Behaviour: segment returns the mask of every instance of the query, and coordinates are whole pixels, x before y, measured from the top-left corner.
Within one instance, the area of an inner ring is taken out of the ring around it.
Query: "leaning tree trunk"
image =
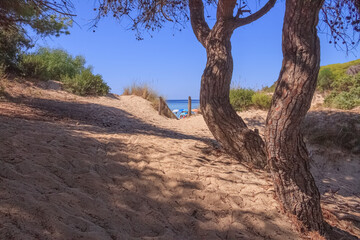
[[[217,22],[207,37],[205,46],[207,53],[207,63],[201,81],[200,104],[204,119],[209,129],[218,142],[222,145],[227,152],[240,160],[248,163],[255,167],[262,168],[266,165],[266,159],[264,143],[258,133],[247,128],[246,124],[237,114],[230,104],[229,97],[230,86],[233,69],[233,59],[231,53],[231,44],[230,40],[233,30],[230,22],[222,21]]]
[[[272,100],[272,104],[267,117],[265,134],[267,157],[274,183],[277,196],[283,208],[286,212],[295,216],[300,226],[300,230],[309,231],[319,231],[322,235],[324,232],[324,223],[320,203],[320,194],[309,169],[309,156],[300,131],[300,126],[310,106],[316,86],[320,62],[320,46],[316,28],[318,21],[319,12],[324,0],[287,0],[283,31],[283,63],[276,89]]]

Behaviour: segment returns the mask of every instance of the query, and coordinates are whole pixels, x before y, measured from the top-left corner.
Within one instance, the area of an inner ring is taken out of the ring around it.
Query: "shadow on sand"
[[[259,226],[267,232],[286,231],[270,219],[266,220],[266,213],[225,209],[217,211],[210,210],[197,199],[191,199],[193,191],[201,191],[204,187],[200,181],[179,180],[174,186],[168,181],[166,174],[146,165],[140,168],[136,167],[141,160],[135,159],[126,154],[127,145],[119,141],[107,143],[101,140],[81,135],[70,125],[56,124],[56,120],[82,124],[78,129],[105,134],[114,133],[143,134],[175,139],[191,139],[208,143],[213,140],[184,134],[150,125],[119,109],[96,104],[64,102],[52,100],[32,99],[20,102],[29,107],[40,110],[44,115],[45,121],[28,121],[18,118],[0,117],[0,139],[3,146],[0,150],[1,162],[0,174],[1,180],[0,217],[1,228],[0,239],[271,239],[257,230]],[[210,161],[205,158],[199,158],[199,165]],[[256,226],[250,219],[259,215]],[[229,223],[219,226],[220,221]],[[289,237],[294,233],[288,232]],[[123,149],[117,151],[111,149]]]

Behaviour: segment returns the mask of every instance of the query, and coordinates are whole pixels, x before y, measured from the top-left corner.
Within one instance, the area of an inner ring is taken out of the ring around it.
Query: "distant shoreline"
[[[169,107],[172,111],[176,109],[187,109],[188,107],[188,101],[187,99],[183,99],[177,100],[171,99],[173,100],[166,100],[167,103]],[[200,104],[200,100],[198,99],[192,99],[192,109],[194,109],[198,108]]]
[[[188,102],[188,99],[170,99],[165,101],[168,101],[166,102],[171,101],[184,101]],[[192,99],[192,102],[200,102],[200,100],[198,99]]]

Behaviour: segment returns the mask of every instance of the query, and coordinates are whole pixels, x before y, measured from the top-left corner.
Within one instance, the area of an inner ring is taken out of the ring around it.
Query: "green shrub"
[[[329,68],[323,68],[319,73],[317,86],[320,91],[324,91],[329,90],[332,88],[332,85],[335,79],[335,76]]]
[[[260,92],[256,92],[252,97],[252,103],[255,107],[266,110],[270,108],[271,104],[271,96],[268,95],[268,94]]]
[[[93,75],[91,67],[85,68],[85,59],[81,56],[74,57],[65,51],[60,49],[40,48],[37,52],[30,54],[23,54],[21,59],[20,68],[25,76],[35,78],[42,80],[55,80],[62,81],[65,90],[82,96],[89,95],[105,95],[109,92],[110,88],[103,80],[101,75]]]
[[[355,87],[360,86],[360,75],[356,75],[358,76],[346,76],[338,79],[331,84],[332,90],[339,92],[342,91],[349,91]]]
[[[81,96],[90,95],[96,96],[97,95],[105,95],[109,93],[110,87],[103,81],[102,76],[98,74],[94,75],[91,70],[91,68],[87,68],[80,72],[82,73],[77,74],[73,77],[65,76],[61,79],[63,83],[63,86],[65,90]]]
[[[17,27],[10,27],[6,28],[0,28],[0,63],[4,68],[5,73],[13,73],[18,74],[19,70],[18,65],[21,58],[21,55],[23,51],[33,47],[29,38],[27,38],[26,34]]]
[[[20,64],[20,68],[25,76],[26,77],[31,77],[36,78],[42,80],[61,80],[62,76],[67,76],[71,78],[80,73],[84,68],[85,60],[82,56],[78,56],[74,57],[65,51],[60,49],[40,48],[37,52],[30,54],[23,54],[21,60]]]
[[[242,111],[248,109],[251,105],[252,107],[252,97],[255,93],[255,91],[250,89],[238,88],[234,89],[231,89],[230,92],[229,96],[230,98],[230,103],[236,111]]]
[[[360,106],[360,87],[359,87],[351,89],[349,92],[342,91],[344,92],[333,92],[326,97],[325,100],[325,105],[329,107],[333,107],[336,108],[349,110],[355,107]]]
[[[355,107],[360,106],[360,73],[355,76],[347,76],[340,78],[336,80],[331,84],[332,90],[330,94],[326,96],[324,101],[326,106],[331,107],[350,110]]]

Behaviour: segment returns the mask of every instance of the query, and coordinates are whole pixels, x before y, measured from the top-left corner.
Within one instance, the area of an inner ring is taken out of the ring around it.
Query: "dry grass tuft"
[[[158,93],[146,84],[135,84],[135,83],[129,87],[124,88],[123,94],[121,95],[135,95],[143,98],[151,102],[152,106],[157,110],[159,106],[159,97]]]

